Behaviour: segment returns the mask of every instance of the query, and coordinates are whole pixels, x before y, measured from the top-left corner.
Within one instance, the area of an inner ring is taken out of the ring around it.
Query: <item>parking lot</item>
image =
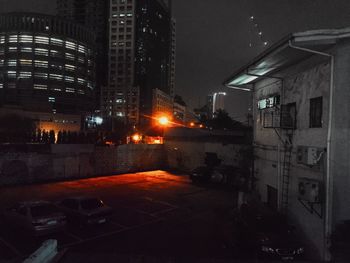
[[[0,261],[20,261],[37,249],[44,240],[51,238],[58,239],[59,250],[68,249],[61,262],[94,262],[103,258],[103,262],[114,262],[122,257],[133,258],[144,257],[197,259],[204,258],[229,259],[241,257],[232,247],[232,211],[234,207],[234,193],[228,191],[196,186],[191,183],[187,176],[171,174],[163,171],[148,172],[120,175],[63,182],[3,188],[0,193],[0,208],[4,209],[18,201],[29,200],[44,200],[57,201],[70,196],[86,195],[99,197],[114,210],[113,218],[107,223],[97,226],[81,228],[68,226],[63,232],[42,237],[33,237],[12,229],[2,223],[0,230]]]

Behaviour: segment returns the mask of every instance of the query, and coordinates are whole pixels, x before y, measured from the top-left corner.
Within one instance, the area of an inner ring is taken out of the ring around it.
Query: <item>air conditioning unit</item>
[[[298,146],[297,151],[297,162],[300,163],[307,165],[313,166],[318,164],[321,156],[322,156],[323,149],[315,147],[303,146]]]
[[[298,189],[298,198],[301,200],[306,201],[310,203],[320,203],[321,201],[321,182],[319,181],[307,178],[299,178]]]

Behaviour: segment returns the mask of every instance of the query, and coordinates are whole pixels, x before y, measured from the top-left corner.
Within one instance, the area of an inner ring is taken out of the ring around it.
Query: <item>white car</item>
[[[37,235],[43,235],[62,230],[66,224],[66,216],[52,203],[45,201],[30,201],[26,202],[21,202],[7,209],[3,213],[3,217],[5,224],[10,226],[28,231],[32,234]]]

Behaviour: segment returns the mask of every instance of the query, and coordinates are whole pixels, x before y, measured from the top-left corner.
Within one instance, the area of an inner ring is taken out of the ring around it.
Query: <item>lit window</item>
[[[9,52],[17,52],[17,47],[9,47]]]
[[[0,42],[1,44],[5,43],[5,36],[0,36]]]
[[[118,99],[117,98],[116,103],[120,104],[123,103],[123,99]]]
[[[87,51],[85,46],[79,45],[78,48],[78,52],[86,54],[86,50]]]
[[[66,87],[66,92],[69,93],[75,93],[75,89]]]
[[[66,45],[64,46],[68,49],[72,49],[74,50],[78,47],[77,46],[74,42],[66,41]]]
[[[8,78],[16,78],[16,71],[7,71],[7,74]]]
[[[86,93],[84,91],[79,89],[78,92],[80,94],[84,95]]]
[[[73,54],[69,53],[65,53],[65,58],[71,60],[75,60],[75,56]]]
[[[20,35],[19,38],[19,42],[22,43],[32,43],[33,41],[33,36],[29,35]]]
[[[93,89],[93,85],[91,81],[89,81],[87,85],[89,87],[87,88]]]
[[[66,76],[64,78],[66,82],[74,82],[74,77]]]
[[[7,66],[17,66],[17,60],[8,60],[7,62]]]
[[[18,78],[24,79],[31,78],[32,77],[32,73],[30,72],[19,72],[19,77]]]
[[[35,55],[49,56],[48,55],[48,50],[46,49],[39,48],[35,48]]]
[[[77,78],[78,83],[81,84],[85,84],[86,80],[79,78]]]
[[[0,66],[4,66],[4,59],[0,59]]]
[[[35,84],[34,84],[33,88],[39,90],[47,90],[47,85]]]
[[[18,41],[18,35],[10,35],[9,38],[9,42],[12,43],[17,43]]]
[[[26,53],[32,53],[33,51],[34,50],[30,47],[22,47],[21,50],[21,52]]]
[[[119,17],[125,17],[125,14],[119,14]]]
[[[28,60],[22,59],[21,58],[20,63],[22,66],[31,66],[32,64],[32,60]]]
[[[0,83],[0,89],[3,89],[3,83]]]
[[[43,61],[38,60],[34,61],[35,68],[36,67],[45,68],[48,68],[48,61]]]
[[[48,97],[48,102],[55,102],[55,98],[53,97]]]
[[[46,79],[48,78],[48,74],[46,73],[42,73],[38,72],[34,74],[35,78]]]
[[[50,74],[49,77],[50,79],[57,80],[62,80],[63,79],[63,75],[57,74]]]
[[[68,71],[74,71],[76,68],[76,66],[68,64],[65,64],[65,69]]]
[[[62,46],[63,44],[63,40],[55,38],[50,38],[51,44],[59,46]]]
[[[49,38],[47,37],[36,36],[35,39],[35,43],[40,44],[49,44]]]

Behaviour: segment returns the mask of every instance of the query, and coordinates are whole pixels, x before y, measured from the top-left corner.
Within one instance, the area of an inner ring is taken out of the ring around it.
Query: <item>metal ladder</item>
[[[288,205],[289,190],[290,174],[292,152],[293,148],[291,143],[286,143],[284,146],[284,152],[282,172],[282,186],[281,205],[281,210],[283,213],[287,213]]]

